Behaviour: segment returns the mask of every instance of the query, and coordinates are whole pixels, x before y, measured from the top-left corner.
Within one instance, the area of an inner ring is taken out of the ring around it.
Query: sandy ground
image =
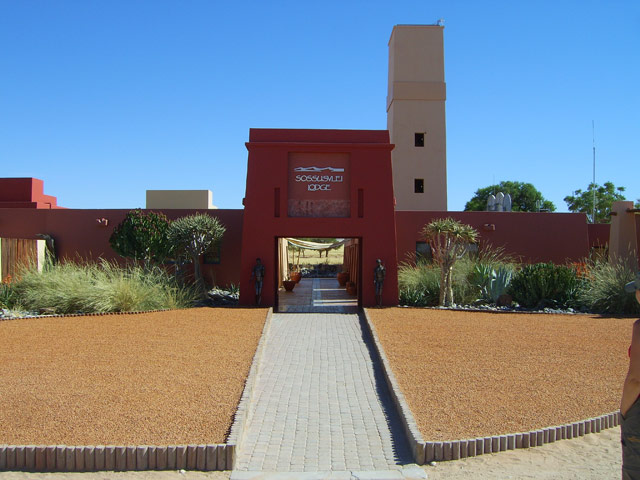
[[[391,308],[369,312],[393,369],[425,440],[450,440],[519,432],[585,419],[617,410],[628,363],[627,352],[634,318],[609,318],[581,315],[496,314],[425,309]]]
[[[266,317],[266,309],[223,309],[199,308],[193,309],[141,314],[27,319],[0,322],[0,443],[10,444],[121,445],[153,445],[223,443],[231,425]]]
[[[620,428],[616,427],[597,434],[592,434],[572,440],[565,440],[535,448],[515,450],[455,461],[438,463],[435,467],[428,466],[424,467],[430,480],[462,480],[527,479],[550,480],[562,479],[581,480],[618,480],[621,476]]]

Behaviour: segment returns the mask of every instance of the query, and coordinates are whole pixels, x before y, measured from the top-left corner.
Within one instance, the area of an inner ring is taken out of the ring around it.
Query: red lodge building
[[[203,259],[202,271],[208,283],[217,285],[240,284],[240,304],[253,304],[255,295],[249,278],[256,258],[262,258],[266,272],[262,295],[263,305],[277,306],[277,292],[283,278],[281,250],[285,238],[318,237],[345,238],[345,265],[356,286],[359,307],[375,305],[373,273],[377,258],[383,261],[387,270],[382,299],[383,305],[398,305],[397,263],[411,260],[425,247],[420,231],[432,219],[450,217],[475,227],[482,243],[504,248],[505,252],[528,262],[576,262],[588,257],[592,249],[607,245],[615,251],[624,251],[631,244],[635,261],[640,232],[640,222],[631,202],[619,202],[612,225],[588,225],[585,214],[501,212],[447,212],[446,144],[443,27],[435,25],[394,26],[389,43],[389,77],[387,101],[387,130],[250,129],[248,141],[248,166],[243,209],[216,209],[211,203],[211,191],[147,191],[147,208],[163,212],[170,220],[198,212],[216,217],[227,227],[217,260]],[[54,239],[58,258],[94,260],[99,258],[121,261],[108,244],[113,228],[121,222],[129,210],[87,209],[65,209],[58,206],[55,197],[43,193],[43,181],[33,178],[0,178],[0,239],[36,239],[46,235]]]

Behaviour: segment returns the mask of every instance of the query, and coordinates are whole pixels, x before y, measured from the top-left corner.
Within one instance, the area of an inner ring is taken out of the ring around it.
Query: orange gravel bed
[[[195,308],[191,309],[138,314],[24,319],[0,322],[0,444],[127,445],[152,445],[225,443],[266,318],[267,309],[229,309]]]
[[[390,363],[424,439],[428,441],[453,440],[520,432],[587,419],[617,410],[628,365],[627,349],[630,343],[633,318],[609,318],[588,315],[500,314],[422,309],[393,308],[368,311]]]

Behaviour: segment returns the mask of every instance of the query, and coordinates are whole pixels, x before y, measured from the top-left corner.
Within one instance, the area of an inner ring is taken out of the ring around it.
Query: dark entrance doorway
[[[276,242],[275,263],[278,267],[275,272],[275,311],[283,313],[356,313],[361,305],[360,285],[361,269],[361,239],[355,238],[344,239],[338,238],[301,238],[279,237]]]

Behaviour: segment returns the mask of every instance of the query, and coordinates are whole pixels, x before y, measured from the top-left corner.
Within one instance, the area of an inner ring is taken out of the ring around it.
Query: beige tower
[[[389,43],[389,71],[387,105],[387,127],[390,133],[391,143],[396,144],[392,154],[394,189],[397,210],[423,211],[428,210],[447,211],[446,160],[446,137],[445,114],[446,86],[444,79],[443,27],[436,25],[397,25],[393,29]]]

